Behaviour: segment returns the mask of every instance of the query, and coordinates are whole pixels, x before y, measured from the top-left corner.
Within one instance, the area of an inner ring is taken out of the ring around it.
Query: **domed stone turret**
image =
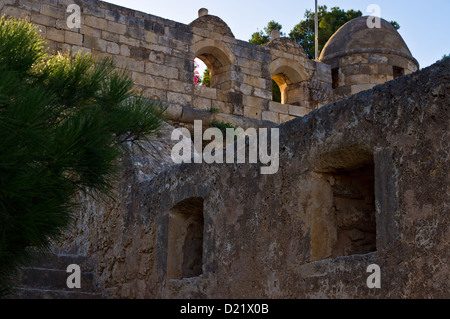
[[[382,84],[395,78],[418,70],[419,65],[402,38],[395,28],[387,20],[381,19],[380,28],[369,28],[367,22],[370,17],[365,16],[351,20],[341,27],[329,40],[323,49],[320,56],[319,61],[331,65],[334,91],[337,99],[345,97],[373,87],[378,84]]]

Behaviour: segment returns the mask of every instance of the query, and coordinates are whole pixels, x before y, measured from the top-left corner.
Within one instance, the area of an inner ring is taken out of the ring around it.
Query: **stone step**
[[[95,290],[93,273],[89,272],[84,272],[81,268],[81,274],[80,279],[81,285],[81,289],[71,289],[67,287],[67,278],[73,273],[69,273],[65,270],[41,268],[33,268],[22,268],[19,280],[20,284],[19,287],[26,288],[35,288],[53,290],[71,291],[92,292]]]
[[[33,253],[32,256],[32,260],[29,267],[44,268],[53,269],[66,270],[69,265],[74,264],[78,264],[83,271],[90,271],[94,268],[88,264],[86,256],[79,255],[61,254],[53,254],[49,253],[45,254],[41,253]]]
[[[102,295],[98,293],[83,292],[77,291],[71,291],[49,290],[33,288],[14,288],[13,290],[14,294],[11,298],[18,299],[102,299]]]
[[[101,299],[102,295],[96,292],[94,280],[93,267],[90,265],[86,256],[78,255],[53,254],[49,253],[44,254],[40,253],[34,253],[31,263],[26,267],[22,268],[15,288],[13,290],[12,299]],[[80,266],[81,274],[80,278],[81,288],[68,288],[67,283],[68,278],[74,272],[67,272],[68,266],[74,264]]]

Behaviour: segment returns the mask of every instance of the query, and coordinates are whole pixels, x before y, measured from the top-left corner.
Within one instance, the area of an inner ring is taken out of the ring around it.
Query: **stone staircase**
[[[10,297],[13,299],[102,299],[102,294],[97,291],[94,281],[94,275],[87,262],[86,257],[78,255],[65,255],[48,254],[44,255],[37,255],[31,266],[22,268],[18,283],[14,289],[14,294]],[[66,271],[68,266],[74,264],[79,265],[81,270],[81,288],[68,289],[66,281],[71,274]]]

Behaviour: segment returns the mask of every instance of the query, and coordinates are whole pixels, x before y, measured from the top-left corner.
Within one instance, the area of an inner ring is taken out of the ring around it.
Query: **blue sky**
[[[269,20],[275,20],[283,26],[282,32],[288,33],[298,22],[302,20],[306,9],[314,9],[314,0],[287,0],[281,1],[257,0],[224,0],[220,1],[204,0],[191,1],[181,0],[106,0],[108,2],[134,9],[179,22],[187,24],[197,18],[199,9],[203,7],[209,9],[209,14],[218,16],[224,20],[229,26],[237,39],[248,41],[254,31],[263,29]],[[359,10],[365,15],[370,14],[366,11],[370,4],[377,4],[381,9],[381,17],[389,21],[394,20],[398,22],[401,27],[399,31],[414,56],[419,62],[421,68],[426,67],[441,59],[444,54],[450,54],[450,0],[432,0],[426,1],[412,0],[319,0],[319,5],[326,5],[330,8],[336,6],[346,10],[350,9]]]

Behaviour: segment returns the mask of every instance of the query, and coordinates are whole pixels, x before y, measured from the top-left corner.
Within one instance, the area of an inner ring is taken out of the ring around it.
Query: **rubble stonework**
[[[86,199],[73,233],[69,234],[62,247],[63,252],[83,252],[96,262],[98,283],[109,298],[449,298],[449,267],[448,160],[450,84],[450,60],[317,109],[305,116],[280,125],[280,170],[275,175],[260,175],[258,164],[184,164],[163,168],[142,175],[143,166],[138,159],[131,159],[116,191],[117,197],[114,201],[100,202]],[[183,255],[200,257],[201,273],[194,276],[172,275],[174,267],[183,267]],[[182,244],[189,234],[190,225],[195,229],[202,229],[203,250],[199,253]],[[373,264],[379,265],[381,270],[381,289],[369,289],[365,281],[370,274],[366,269]],[[174,247],[169,238],[180,238],[181,243]],[[192,220],[180,219],[194,216]]]

